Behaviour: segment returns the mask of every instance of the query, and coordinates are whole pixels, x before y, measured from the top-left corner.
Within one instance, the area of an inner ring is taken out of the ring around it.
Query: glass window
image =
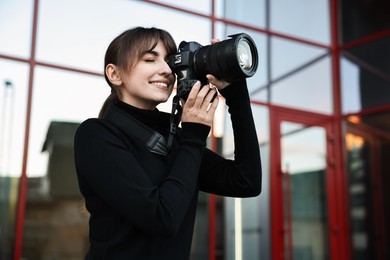
[[[217,15],[230,20],[234,20],[242,23],[247,24],[253,25],[259,27],[265,27],[266,19],[265,0],[246,0],[240,1],[228,0],[225,1],[225,5],[220,7],[222,11],[221,14],[217,14]]]
[[[22,170],[25,126],[26,118],[26,107],[28,91],[28,74],[29,72],[27,64],[11,61],[7,61],[0,59],[0,232],[0,259],[12,259],[13,251],[15,224],[15,219],[18,202],[19,179]]]
[[[251,95],[251,99],[254,100],[258,101],[269,102],[269,98],[268,95],[269,91],[267,85],[266,87],[262,87],[255,90],[250,93]]]
[[[281,0],[270,1],[270,29],[276,31],[286,34],[322,43],[329,43],[330,41],[329,1],[323,0],[316,1],[306,0],[295,1]]]
[[[347,59],[342,57],[340,66],[341,68],[341,85],[342,105],[342,109],[343,113],[357,112],[361,110],[361,94],[359,90],[359,67],[355,64]]]
[[[327,200],[325,195],[326,191],[326,133],[324,129],[320,127],[305,127],[283,135],[281,141],[281,168],[283,181],[283,197],[284,225],[285,255],[287,259],[329,259],[329,245]],[[292,126],[293,122],[282,122],[281,127],[282,133],[287,133],[288,130],[295,129],[299,129],[300,125]]]
[[[110,90],[103,77],[90,76],[42,67],[36,69],[32,108],[30,134],[28,174],[30,177],[39,176],[45,176],[47,168],[47,154],[42,152],[47,133],[52,122],[72,122],[79,123],[90,117],[97,117],[101,107]]]
[[[311,62],[317,58],[325,54],[327,50],[321,48],[308,45],[291,41],[276,37],[271,37],[271,76],[273,80],[301,67]]]
[[[346,179],[348,200],[349,220],[350,225],[351,255],[353,259],[386,259],[390,257],[390,253],[388,249],[390,245],[389,241],[383,238],[388,237],[390,233],[390,226],[387,221],[390,216],[390,210],[388,206],[390,202],[390,193],[388,187],[390,184],[390,165],[388,162],[390,151],[390,138],[389,134],[390,130],[390,110],[366,114],[364,116],[354,115],[349,116],[344,126],[346,131],[344,140],[346,159]]]
[[[31,43],[31,33],[33,14],[33,0],[4,0],[0,2],[0,15],[1,19],[0,28],[0,33],[1,37],[0,44],[0,53],[8,54],[17,56],[25,58],[29,57],[30,53]]]
[[[270,179],[270,143],[268,138],[267,142],[260,144],[260,149],[262,169],[262,189],[261,193],[258,198],[257,204],[255,208],[260,211],[255,213],[257,214],[258,228],[260,234],[258,242],[256,246],[259,247],[259,251],[260,257],[256,259],[271,259],[271,223],[272,221],[270,217],[271,213],[270,211],[271,205],[270,206],[271,201],[270,192],[271,194]],[[269,124],[267,124],[266,129],[269,130]],[[250,234],[247,235],[248,239],[250,239]],[[267,110],[267,119],[269,116]],[[249,212],[244,214],[250,214],[250,210]],[[249,203],[252,201],[248,201]]]
[[[183,0],[179,1],[175,0],[157,0],[154,2],[157,2],[169,5],[176,7],[193,11],[202,13],[207,14],[207,15],[211,13],[211,1],[209,0],[200,0],[196,1],[190,0]]]
[[[389,11],[390,9],[390,1],[358,1],[360,2],[352,1],[347,1],[343,0],[345,1],[340,1],[340,9],[341,15],[340,17],[342,38],[343,42],[351,41],[368,35],[387,30],[389,29],[390,19]]]
[[[37,44],[37,59],[56,64],[98,71],[102,71],[104,54],[109,43],[119,34],[125,30],[136,26],[157,27],[168,30],[178,44],[182,40],[195,40],[203,44],[210,44],[210,24],[209,20],[171,10],[139,1],[122,1],[118,0],[108,1],[100,0],[94,1],[92,8],[89,0],[74,0],[66,1],[50,0],[52,1],[42,0],[40,7],[39,26]],[[177,26],[178,23],[187,25],[185,26]],[[88,19],[85,18],[88,13]]]
[[[0,60],[0,126],[1,124],[0,131],[0,159],[0,176],[10,176],[19,177],[22,169],[22,159],[24,144],[27,99],[28,91],[28,83],[29,69],[27,64],[11,61]]]
[[[341,70],[343,102],[343,112],[357,112],[361,109],[365,109],[390,104],[390,46],[390,37],[387,38],[347,50],[343,54]]]
[[[330,63],[329,57],[326,57],[306,68],[295,73],[284,79],[273,84],[271,91],[271,101],[276,104],[323,113],[329,114],[333,112],[332,103],[332,90],[331,86]]]
[[[33,94],[30,134],[29,153],[27,169],[28,179],[28,188],[23,238],[23,258],[37,259],[42,258],[56,258],[60,256],[67,259],[81,258],[85,256],[88,243],[88,213],[84,209],[78,187],[74,163],[73,148],[74,135],[79,123],[90,117],[97,117],[101,107],[110,90],[103,77],[93,76],[42,67],[37,67],[35,75],[34,96]]]

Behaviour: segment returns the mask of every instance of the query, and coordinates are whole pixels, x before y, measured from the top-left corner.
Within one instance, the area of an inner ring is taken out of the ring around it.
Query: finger
[[[186,104],[188,104],[188,106],[193,106],[197,98],[199,90],[200,90],[200,86],[201,86],[199,81],[197,81],[192,87],[185,103]]]
[[[217,96],[216,95],[210,106],[207,112],[210,115],[214,116],[215,113],[219,103],[219,97]]]
[[[218,79],[214,76],[210,74],[208,74],[207,76],[206,74],[207,80],[208,78],[209,83],[215,86],[219,89],[219,88],[223,87],[223,81],[222,81]]]
[[[213,97],[214,99],[217,95],[217,91],[215,87],[211,87],[213,88],[210,88],[202,104],[202,109],[206,109],[207,111],[207,109],[210,105],[211,101],[212,103]]]
[[[206,74],[207,80],[208,78],[209,83],[215,86],[220,90],[224,88],[230,84],[229,82],[222,80],[219,79],[214,76],[215,75],[208,74],[207,76]]]
[[[217,80],[215,76],[211,74],[207,74],[206,77],[211,84]]]
[[[216,39],[211,39],[211,43],[214,44],[221,41],[220,40],[219,38],[214,38]]]
[[[208,94],[210,90],[210,87],[208,85],[204,85],[200,90],[197,95],[194,105],[194,107],[201,108],[203,104],[205,101],[205,99]]]

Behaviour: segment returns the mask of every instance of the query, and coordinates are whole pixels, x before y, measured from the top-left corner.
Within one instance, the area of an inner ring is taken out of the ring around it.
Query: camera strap
[[[131,129],[131,134],[136,138],[143,142],[147,147],[150,152],[157,154],[164,155],[168,155],[167,143],[166,139],[162,135],[156,131],[147,126],[128,114],[123,112],[118,108],[114,106],[110,107],[120,113],[115,113],[115,117],[119,117],[121,124],[124,124]],[[114,112],[110,108],[107,112],[107,115]]]
[[[179,102],[180,101],[180,97],[177,95],[176,94],[173,98],[171,115],[170,118],[170,131],[168,139],[167,146],[168,151],[170,151],[172,147],[173,141],[176,134],[178,125],[181,119],[182,109]]]

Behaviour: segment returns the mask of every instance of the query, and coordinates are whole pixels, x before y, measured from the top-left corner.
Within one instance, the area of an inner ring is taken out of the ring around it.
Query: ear
[[[106,66],[105,71],[107,77],[112,84],[118,86],[122,85],[122,81],[120,72],[117,66],[111,63]]]

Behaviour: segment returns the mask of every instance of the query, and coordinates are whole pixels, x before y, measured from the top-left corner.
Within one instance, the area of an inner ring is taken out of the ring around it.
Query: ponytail
[[[110,95],[107,98],[103,104],[98,116],[98,118],[102,119],[103,118],[105,117],[107,111],[109,106],[117,101],[118,101],[118,97],[115,91],[113,90],[112,90]]]

